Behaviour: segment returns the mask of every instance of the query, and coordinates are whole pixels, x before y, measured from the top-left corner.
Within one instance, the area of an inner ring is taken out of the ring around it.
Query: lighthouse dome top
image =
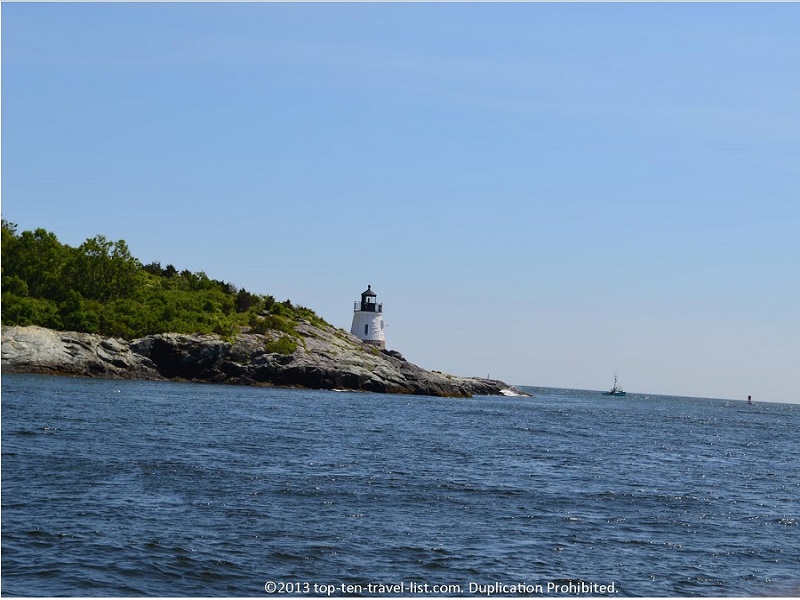
[[[361,296],[376,296],[376,293],[371,290],[371,285],[368,285],[368,287],[366,291],[362,292]]]

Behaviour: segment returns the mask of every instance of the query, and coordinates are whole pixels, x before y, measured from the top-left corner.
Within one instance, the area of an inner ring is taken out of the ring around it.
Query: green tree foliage
[[[27,231],[18,236],[13,234],[9,235],[4,221],[2,244],[4,290],[6,283],[5,276],[23,281],[27,287],[27,295],[53,299],[62,298],[66,291],[62,273],[71,258],[71,251],[59,242],[55,235],[42,229],[38,229],[33,232]],[[11,267],[6,270],[6,264]]]
[[[112,299],[133,297],[136,293],[143,280],[141,276],[142,269],[139,261],[132,257],[124,240],[116,242],[109,241],[102,234],[88,239],[78,248],[69,264],[68,278],[72,288],[86,298],[106,302]]]
[[[70,290],[65,301],[61,303],[59,310],[62,326],[65,330],[80,331],[94,333],[99,330],[99,316],[90,303],[86,302],[79,292],[75,290]]]
[[[88,332],[131,339],[154,333],[216,333],[230,338],[245,329],[267,334],[274,330],[290,335],[275,339],[273,351],[292,352],[296,346],[296,323],[301,319],[317,324],[325,323],[313,311],[293,305],[289,299],[278,304],[272,296],[253,294],[230,283],[209,278],[204,272],[180,271],[170,264],[163,268],[157,261],[144,266],[131,253],[125,241],[111,241],[101,235],[88,239],[76,249],[60,243],[54,234],[41,229],[19,233],[15,224],[2,220],[2,323],[8,325],[38,325],[51,328]]]

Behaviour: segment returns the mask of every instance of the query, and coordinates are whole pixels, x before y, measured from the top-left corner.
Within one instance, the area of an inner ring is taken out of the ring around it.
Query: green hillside
[[[301,318],[319,324],[325,322],[309,309],[293,305],[289,300],[277,302],[273,296],[253,294],[230,283],[209,278],[204,272],[178,271],[171,263],[163,267],[157,262],[145,265],[132,256],[124,240],[110,241],[101,235],[88,239],[76,249],[61,243],[54,234],[43,229],[18,233],[16,225],[2,220],[2,324],[7,325],[38,325],[52,329],[78,331],[131,339],[155,333],[215,333],[229,338],[246,328],[264,334],[273,329],[294,335],[294,324]]]

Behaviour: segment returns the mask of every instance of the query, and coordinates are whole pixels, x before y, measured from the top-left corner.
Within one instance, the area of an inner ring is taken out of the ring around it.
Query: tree
[[[98,315],[87,309],[85,301],[78,292],[74,290],[70,290],[67,295],[67,299],[62,303],[59,310],[63,327],[68,330],[93,333],[98,330]]]
[[[273,296],[256,295],[227,282],[210,278],[203,272],[179,271],[170,263],[163,269],[158,261],[144,266],[132,256],[125,241],[110,241],[101,235],[88,239],[78,249],[60,243],[55,235],[43,229],[18,233],[15,224],[2,220],[2,322],[8,325],[36,325],[132,338],[154,333],[216,333],[230,337],[248,324],[259,333],[278,332],[297,338],[296,319],[301,318],[315,322],[320,319],[311,311],[290,301],[277,302]],[[287,350],[291,344],[276,339],[276,348]]]
[[[162,275],[162,268],[160,262],[154,261],[144,266],[143,269],[147,272],[153,275],[160,276]]]
[[[129,298],[135,293],[141,281],[139,276],[141,265],[131,254],[124,239],[117,242],[108,241],[102,234],[85,241],[77,250],[70,274],[75,289],[85,298],[106,301],[116,298]]]
[[[244,288],[238,291],[236,298],[236,311],[240,313],[246,312],[258,301],[258,297],[248,292]]]
[[[3,279],[9,281],[15,277],[24,282],[27,287],[28,295],[36,297],[57,298],[62,297],[66,290],[63,274],[64,268],[69,260],[70,249],[59,242],[55,235],[40,228],[33,232],[25,231],[18,237],[3,222]]]

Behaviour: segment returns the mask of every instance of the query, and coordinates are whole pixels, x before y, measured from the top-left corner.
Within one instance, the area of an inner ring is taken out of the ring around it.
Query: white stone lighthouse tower
[[[365,342],[376,346],[382,349],[385,349],[384,326],[382,311],[382,304],[376,304],[376,294],[371,289],[369,284],[367,290],[361,293],[361,301],[355,302],[351,333]]]

